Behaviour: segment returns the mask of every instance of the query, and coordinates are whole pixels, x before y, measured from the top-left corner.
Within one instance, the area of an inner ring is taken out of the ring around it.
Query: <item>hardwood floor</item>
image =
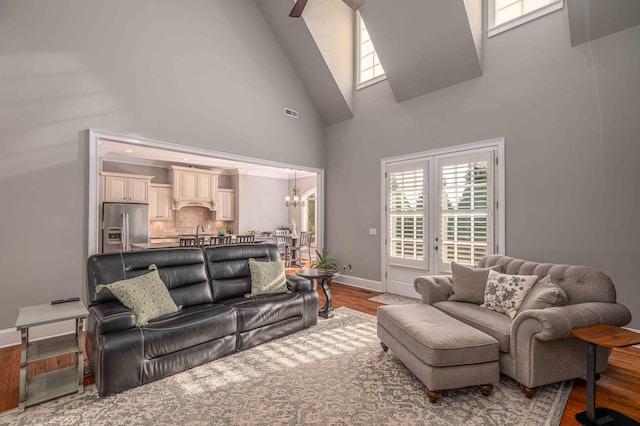
[[[597,405],[607,407],[618,411],[640,422],[640,349],[636,348],[614,349],[610,359],[610,365],[608,370],[597,383]],[[16,407],[18,403],[19,371],[19,363],[20,353],[19,346],[0,349],[0,412]],[[334,308],[345,306],[368,314],[375,315],[378,306],[382,304],[367,300],[381,293],[335,283],[332,283],[331,289]],[[576,413],[584,411],[586,406],[586,382],[582,379],[577,379],[566,406],[561,425],[573,425],[577,424],[574,418]],[[73,359],[69,356],[44,360],[34,364],[30,371],[34,374],[73,364]],[[324,305],[324,294],[319,289],[320,305]],[[85,378],[85,384],[94,383],[91,376]]]

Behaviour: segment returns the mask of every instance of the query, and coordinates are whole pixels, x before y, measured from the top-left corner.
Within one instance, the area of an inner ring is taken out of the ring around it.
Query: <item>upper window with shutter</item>
[[[357,88],[359,89],[375,83],[386,78],[384,70],[381,64],[371,38],[359,13],[357,13],[357,52],[358,56],[357,60],[358,68]]]
[[[490,37],[560,9],[563,7],[563,0],[489,0],[488,7],[489,20],[488,35]]]

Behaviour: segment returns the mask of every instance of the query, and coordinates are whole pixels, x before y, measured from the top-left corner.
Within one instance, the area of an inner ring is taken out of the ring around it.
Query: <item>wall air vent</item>
[[[298,118],[298,112],[291,109],[285,107],[285,115],[289,116],[293,118]]]

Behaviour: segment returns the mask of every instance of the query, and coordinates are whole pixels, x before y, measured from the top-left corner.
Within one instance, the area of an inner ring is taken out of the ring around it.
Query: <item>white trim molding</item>
[[[360,288],[371,290],[379,292],[383,292],[382,287],[382,282],[348,275],[341,275],[334,280],[337,284],[338,283]]]
[[[99,252],[98,242],[99,220],[99,177],[100,163],[99,152],[100,140],[104,139],[136,146],[149,147],[174,151],[192,155],[208,156],[233,161],[250,163],[267,166],[316,173],[318,191],[316,196],[318,205],[317,229],[321,229],[321,234],[316,236],[318,247],[322,247],[324,239],[324,169],[241,155],[217,151],[209,149],[135,136],[126,135],[112,132],[93,129],[89,129],[88,135],[89,151],[89,179],[88,234],[87,257]]]

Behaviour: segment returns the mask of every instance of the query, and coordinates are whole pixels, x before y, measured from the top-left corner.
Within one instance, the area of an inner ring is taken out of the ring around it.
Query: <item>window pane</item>
[[[358,58],[359,62],[359,83],[367,81],[384,74],[384,72],[376,53],[372,42],[360,15],[358,13],[358,20],[360,27],[360,41]]]

